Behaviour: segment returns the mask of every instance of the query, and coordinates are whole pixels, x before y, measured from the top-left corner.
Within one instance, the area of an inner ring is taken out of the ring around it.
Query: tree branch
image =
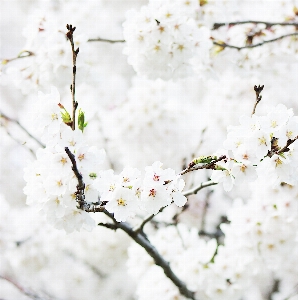
[[[102,206],[98,202],[98,205],[91,204],[86,202],[84,192],[85,186],[82,175],[78,170],[76,161],[75,157],[67,147],[65,147],[65,150],[72,163],[72,169],[78,181],[77,190],[75,194],[79,206],[78,208],[83,210],[87,212],[91,211],[93,212],[97,211],[104,212],[107,216],[113,220],[113,223],[99,223],[98,226],[103,226],[107,228],[115,230],[119,228],[126,232],[133,240],[146,250],[146,251],[154,260],[156,265],[160,266],[164,271],[165,275],[176,285],[179,290],[181,294],[188,298],[195,300],[194,296],[194,292],[189,291],[184,283],[175,275],[170,267],[170,264],[166,261],[163,258],[152,245],[143,233],[138,232],[134,231],[132,227],[128,223],[124,222],[117,222],[113,214],[109,212]]]
[[[45,145],[41,142],[35,137],[30,133],[29,133],[27,129],[20,124],[18,120],[13,119],[9,117],[1,111],[0,112],[0,118],[4,118],[6,120],[15,124],[25,132],[28,136],[34,140],[43,148],[45,148]]]
[[[66,34],[67,39],[70,41],[72,51],[73,65],[73,70],[72,83],[70,87],[72,95],[72,105],[73,109],[72,120],[72,130],[75,130],[75,114],[78,104],[75,99],[75,90],[76,70],[76,62],[77,56],[79,52],[79,48],[78,47],[75,51],[74,47],[73,34],[76,28],[77,27],[72,27],[72,25],[67,24],[66,27],[68,30],[68,32]]]
[[[194,292],[190,291],[185,284],[185,283],[180,280],[173,272],[170,266],[170,263],[165,260],[158,252],[157,250],[150,242],[145,236],[140,233],[134,231],[132,227],[128,223],[124,222],[117,222],[111,213],[106,210],[102,211],[114,221],[114,226],[124,231],[138,244],[145,249],[148,254],[152,257],[156,265],[160,266],[163,270],[165,274],[175,285],[179,290],[182,295],[190,299],[195,300]],[[103,226],[101,222],[101,226]],[[109,226],[104,226],[107,227]]]
[[[298,23],[294,22],[268,22],[264,21],[248,20],[244,20],[246,21],[241,21],[222,23],[214,23],[213,26],[212,30],[216,30],[221,27],[226,26],[231,26],[247,24],[262,24],[266,25],[267,29],[269,27],[280,25],[278,26],[293,26],[298,27]]]
[[[245,49],[249,49],[261,46],[265,44],[274,42],[282,39],[287,37],[294,36],[298,36],[298,32],[294,33],[292,33],[283,35],[276,38],[270,40],[266,40],[262,42],[255,44],[250,45],[242,46],[241,47],[228,44],[224,42],[219,42],[213,41],[213,44],[219,46],[223,48],[230,48],[240,50]]]

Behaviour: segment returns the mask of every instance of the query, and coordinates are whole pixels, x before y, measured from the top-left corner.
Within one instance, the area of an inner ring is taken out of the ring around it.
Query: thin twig
[[[120,229],[124,231],[138,244],[145,249],[148,254],[152,257],[156,265],[160,266],[163,270],[165,274],[174,284],[179,290],[182,295],[190,299],[195,300],[194,292],[190,291],[187,287],[186,284],[179,279],[172,270],[170,266],[170,263],[165,260],[160,254],[157,250],[150,242],[146,237],[140,233],[134,231],[132,227],[128,223],[124,222],[117,222],[112,214],[105,210],[103,212],[114,221],[115,226]]]
[[[114,40],[99,38],[92,38],[94,39],[89,39],[88,42],[100,42],[115,43],[123,43],[126,41],[124,40]]]
[[[41,142],[35,137],[30,133],[28,131],[24,126],[19,123],[19,121],[9,117],[1,111],[0,112],[0,118],[3,118],[10,122],[14,123],[25,132],[28,136],[34,140],[43,148],[45,148],[45,145]]]
[[[29,147],[25,145],[26,143],[27,142],[23,143],[13,136],[3,124],[0,124],[0,126],[5,128],[6,130],[6,134],[14,141],[19,145],[26,148],[35,158],[35,152]]]
[[[0,274],[0,279],[2,279],[10,283],[16,288],[24,295],[25,295],[30,298],[36,300],[43,300],[50,299],[50,297],[46,297],[46,295],[40,295],[33,291],[29,288],[26,288],[21,285],[17,282],[10,278],[6,276],[1,276]],[[52,296],[51,298],[53,299]]]
[[[162,212],[167,206],[162,207],[156,214],[154,214],[148,215],[139,226],[135,227],[134,230],[137,233],[142,233],[143,231],[144,226],[149,222],[158,214]]]
[[[257,47],[262,46],[265,44],[274,42],[282,39],[288,37],[292,36],[296,36],[298,35],[298,31],[297,33],[286,34],[270,40],[266,40],[262,42],[255,44],[250,45],[242,46],[241,47],[228,44],[224,42],[219,42],[213,41],[213,44],[217,46],[219,46],[223,48],[230,48],[240,50],[245,49],[249,49]]]
[[[205,188],[211,186],[219,184],[212,181],[206,181],[208,182],[204,182],[197,186],[182,193],[185,197],[186,197],[193,194],[197,194],[197,192]]]
[[[255,114],[256,108],[259,102],[261,101],[262,97],[261,95],[260,95],[264,88],[264,85],[260,86],[261,85],[256,86],[255,84],[254,89],[254,90],[256,94],[256,100],[253,108],[252,115]]]
[[[73,34],[76,28],[71,25],[67,24],[66,29],[67,27],[68,31],[66,34],[67,39],[69,39],[71,46],[72,50],[73,70],[72,83],[70,87],[72,95],[72,105],[73,109],[72,120],[72,130],[75,130],[75,114],[78,104],[75,99],[75,90],[76,70],[76,62],[77,56],[79,52],[79,48],[78,47],[75,51],[74,47]]]
[[[247,24],[264,24],[268,28],[270,27],[279,25],[280,26],[298,26],[298,23],[294,22],[268,22],[264,21],[248,20],[244,20],[246,21],[241,21],[222,23],[215,23],[214,22],[212,30],[216,30],[221,27],[226,26],[231,26]]]
[[[4,65],[5,65],[10,62],[16,60],[36,55],[32,52],[27,50],[24,50],[20,52],[18,56],[10,59],[4,59],[0,62]]]
[[[100,278],[106,278],[107,276],[108,275],[104,273],[97,267],[90,263],[86,260],[82,259],[74,254],[73,252],[65,250],[64,253],[71,258],[76,262],[78,262],[78,261],[85,265],[96,275]]]

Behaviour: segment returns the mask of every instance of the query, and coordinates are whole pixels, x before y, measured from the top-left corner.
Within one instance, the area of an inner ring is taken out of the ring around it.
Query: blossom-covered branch
[[[117,229],[119,228],[126,232],[134,241],[144,248],[147,252],[154,260],[157,265],[161,267],[166,275],[178,288],[181,294],[185,296],[190,299],[194,299],[194,292],[189,291],[184,283],[175,275],[170,267],[169,263],[163,259],[163,258],[152,245],[144,235],[144,234],[134,230],[128,223],[124,222],[119,222],[114,218],[114,214],[107,211],[104,207],[100,206],[91,205],[85,201],[84,191],[85,187],[82,174],[78,170],[76,161],[74,156],[66,146],[65,150],[69,157],[72,163],[72,169],[78,181],[76,196],[76,199],[79,205],[79,208],[87,212],[92,212],[101,211],[113,220],[114,224],[105,224],[99,223],[99,225],[108,228],[113,229]]]

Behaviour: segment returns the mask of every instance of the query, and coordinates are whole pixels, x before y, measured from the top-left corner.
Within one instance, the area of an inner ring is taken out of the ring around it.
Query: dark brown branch
[[[73,69],[72,83],[70,87],[72,96],[72,105],[73,109],[72,120],[72,130],[75,130],[75,115],[78,104],[75,99],[75,95],[76,67],[76,62],[77,56],[79,52],[79,48],[78,47],[75,51],[74,47],[73,34],[76,28],[71,25],[67,24],[66,29],[67,27],[68,31],[66,34],[67,39],[70,41],[72,51]]]
[[[15,124],[21,129],[31,138],[37,142],[42,148],[45,148],[45,145],[41,142],[35,137],[30,133],[29,133],[27,129],[20,124],[18,120],[13,119],[7,116],[7,115],[0,111],[0,118],[4,118],[6,120]]]
[[[65,151],[70,159],[72,164],[72,169],[78,181],[77,187],[76,185],[77,191],[75,192],[76,198],[76,200],[78,204],[78,208],[87,212],[102,212],[104,208],[105,207],[101,206],[99,202],[97,203],[89,203],[85,201],[85,197],[84,192],[85,188],[85,184],[83,180],[83,176],[81,174],[78,170],[77,165],[74,154],[70,151],[68,147],[65,147]]]
[[[298,23],[296,22],[268,22],[264,21],[248,20],[244,20],[246,21],[241,21],[222,23],[214,23],[213,26],[213,30],[216,30],[221,27],[226,26],[231,26],[247,24],[262,24],[266,25],[267,28],[278,25],[281,26],[293,26],[298,27]]]
[[[202,165],[198,166],[194,166],[190,164],[189,166],[180,173],[180,175],[183,175],[190,172],[201,169],[214,169],[215,166],[217,162],[224,160],[226,160],[226,156],[224,155],[223,155],[218,158],[214,160],[209,163]]]
[[[270,43],[283,39],[287,37],[294,36],[298,36],[298,32],[295,33],[287,34],[286,34],[270,40],[265,40],[262,42],[255,44],[250,45],[242,46],[241,47],[228,44],[223,42],[219,42],[213,41],[213,44],[217,46],[219,46],[223,48],[229,48],[238,50],[255,48],[256,47],[262,46],[265,44]]]
[[[262,98],[262,96],[260,95],[264,88],[264,85],[260,86],[261,85],[256,86],[255,84],[254,89],[256,96],[256,100],[253,108],[252,115],[256,113],[255,112],[257,106],[261,100]]]
[[[126,41],[124,40],[114,40],[99,38],[92,38],[94,39],[89,39],[88,42],[100,42],[115,43],[123,43]]]
[[[181,294],[187,298],[195,300],[194,292],[190,291],[185,284],[185,283],[180,280],[173,272],[170,266],[170,263],[165,260],[159,253],[157,250],[143,234],[134,231],[132,227],[128,223],[124,222],[117,222],[112,214],[105,210],[103,212],[114,221],[114,224],[109,224],[109,226],[113,225],[120,229],[124,231],[138,244],[145,249],[148,254],[152,257],[156,265],[160,266],[163,270],[165,274],[174,284],[179,290]]]

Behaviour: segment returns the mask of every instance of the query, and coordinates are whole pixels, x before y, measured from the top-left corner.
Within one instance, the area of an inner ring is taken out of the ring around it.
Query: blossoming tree
[[[112,1],[33,0],[28,2],[3,0],[3,11],[13,8],[16,15],[15,36],[20,36],[19,24],[24,24],[22,32],[26,42],[15,47],[22,50],[15,57],[7,44],[3,42],[1,76],[1,118],[0,237],[0,297],[4,299],[128,299],[259,300],[298,300],[298,167],[298,123],[296,91],[297,69],[298,4],[293,1],[220,1],[186,0]],[[3,31],[2,38],[11,42],[14,38]],[[12,21],[4,15],[2,23],[3,28]]]

